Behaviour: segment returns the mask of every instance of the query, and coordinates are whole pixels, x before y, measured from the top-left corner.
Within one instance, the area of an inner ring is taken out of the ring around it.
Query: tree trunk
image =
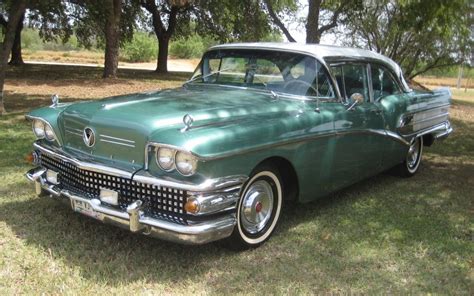
[[[118,64],[120,35],[120,20],[122,0],[107,0],[105,5],[107,5],[106,34],[106,39],[105,56],[103,78],[115,78],[117,75]]]
[[[320,42],[321,34],[319,30],[319,21],[321,4],[321,0],[309,0],[308,2],[309,6],[308,9],[308,13],[306,27],[306,43],[314,43],[319,44]]]
[[[156,72],[159,73],[164,73],[162,74],[168,73],[167,66],[167,62],[169,46],[169,39],[168,37],[158,38],[158,52],[157,65]]]
[[[17,27],[19,23],[21,18],[25,11],[26,7],[26,0],[17,0],[12,6],[9,12],[9,19],[3,42],[1,51],[0,56],[0,95],[0,115],[5,112],[4,103],[4,86],[6,71],[8,60],[13,44]]]
[[[24,14],[23,14],[18,24],[16,29],[15,36],[11,53],[11,58],[9,64],[9,65],[13,65],[15,66],[19,65],[23,65],[24,63],[22,56],[21,37],[21,33],[23,28]]]

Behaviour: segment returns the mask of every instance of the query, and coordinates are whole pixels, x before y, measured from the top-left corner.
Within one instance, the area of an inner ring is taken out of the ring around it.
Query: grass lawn
[[[237,253],[225,249],[216,244],[201,246],[182,246],[138,235],[91,220],[48,198],[38,198],[22,174],[31,166],[24,161],[34,139],[30,126],[24,119],[24,113],[32,107],[49,104],[49,94],[58,88],[62,101],[95,98],[110,92],[129,92],[178,85],[187,78],[187,74],[175,74],[165,77],[142,71],[121,71],[119,80],[99,81],[100,69],[57,66],[30,66],[9,71],[7,80],[6,107],[9,114],[0,118],[0,294],[114,293],[119,294],[189,294],[193,293],[226,294],[235,293],[248,294],[327,293],[401,293],[473,294],[474,272],[473,216],[474,186],[474,95],[455,91],[451,117],[456,132],[444,142],[426,149],[420,173],[408,180],[385,174],[379,175],[313,203],[286,208],[281,225],[268,243],[258,249]]]

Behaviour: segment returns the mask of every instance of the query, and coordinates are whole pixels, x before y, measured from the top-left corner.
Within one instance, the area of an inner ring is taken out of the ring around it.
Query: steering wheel
[[[307,82],[302,80],[294,79],[288,81],[284,83],[283,88],[290,93],[300,95],[307,95],[309,89],[311,89],[315,92],[316,96],[320,96],[318,91],[314,86]],[[301,93],[300,89],[304,89],[306,91],[303,93]]]

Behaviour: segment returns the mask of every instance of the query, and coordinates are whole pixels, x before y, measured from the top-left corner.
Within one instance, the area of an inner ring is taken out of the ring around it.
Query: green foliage
[[[81,1],[77,1],[69,6],[69,13],[73,21],[75,32],[79,43],[86,48],[96,47],[101,48],[105,48],[105,30],[107,11],[103,1],[89,0],[83,0]],[[122,0],[122,10],[120,18],[120,41],[122,45],[128,41],[132,40],[137,21],[140,17],[140,10],[139,1],[129,0]]]
[[[128,62],[148,62],[156,58],[157,50],[157,41],[156,37],[151,35],[144,32],[136,32],[133,36],[132,40],[125,43],[123,47],[121,54],[121,59]]]
[[[268,21],[267,17],[260,2],[252,0],[203,0],[197,2],[194,13],[199,22],[196,28],[196,32],[203,36],[208,36],[221,42],[226,42],[243,41],[241,42],[259,41],[275,31]]]
[[[26,28],[22,30],[22,48],[27,49],[33,51],[42,50],[65,51],[76,50],[80,50],[81,48],[78,43],[77,39],[75,35],[70,36],[66,42],[60,41],[62,40],[53,39],[46,41],[41,37],[40,32],[36,29],[30,28]]]
[[[425,0],[421,1],[407,0],[399,1],[381,0],[379,1],[365,1],[363,9],[347,16],[343,34],[348,41],[348,45],[366,48],[388,56],[400,64],[404,70],[406,75],[410,79],[431,69],[453,65],[467,59],[473,41],[469,37],[469,12],[473,8],[467,0]]]
[[[217,42],[208,37],[202,37],[197,34],[195,34],[188,37],[181,37],[171,42],[170,49],[170,56],[177,58],[200,58],[205,50]]]

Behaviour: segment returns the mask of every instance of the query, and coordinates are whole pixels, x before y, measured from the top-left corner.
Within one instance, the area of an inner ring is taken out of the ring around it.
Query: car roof
[[[319,60],[324,63],[329,59],[337,60],[337,58],[346,59],[369,59],[379,61],[389,67],[401,81],[404,89],[409,90],[408,86],[403,78],[402,71],[398,64],[389,58],[385,56],[369,50],[331,45],[311,44],[298,43],[294,42],[281,43],[269,42],[256,42],[254,43],[232,43],[213,46],[208,50],[225,49],[255,49],[278,50],[307,54],[315,57]]]

